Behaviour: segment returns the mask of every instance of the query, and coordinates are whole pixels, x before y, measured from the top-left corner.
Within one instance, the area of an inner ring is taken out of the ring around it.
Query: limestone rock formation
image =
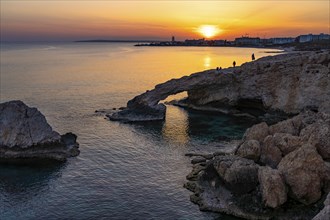
[[[213,161],[213,165],[218,174],[225,183],[225,185],[235,193],[240,194],[246,193],[251,191],[255,189],[257,185],[258,181],[258,165],[254,163],[254,161],[235,156],[229,155],[227,156],[220,156],[216,157]]]
[[[273,140],[273,136],[270,135],[266,137],[262,145],[261,150],[260,162],[273,168],[276,168],[278,164],[281,160],[282,158],[282,154],[279,148],[275,145]]]
[[[275,133],[272,137],[274,145],[279,148],[282,154],[282,155],[286,155],[291,152],[297,149],[302,145],[302,141],[301,140],[298,136],[294,136],[290,134],[286,133]]]
[[[71,133],[68,133],[62,136],[57,132],[52,130],[51,126],[47,123],[46,118],[35,108],[30,108],[21,101],[11,101],[0,104],[0,161],[9,161],[13,159],[28,158],[43,158],[60,160],[64,160],[68,157],[72,156],[76,156],[80,153],[78,149],[79,145],[76,141],[77,136]]]
[[[305,128],[301,131],[301,136],[304,141],[307,141],[316,147],[320,155],[326,160],[326,159],[330,159],[330,117],[324,120],[318,120],[317,122],[310,125]]]
[[[321,201],[330,190],[330,163],[327,158],[327,153],[329,149],[328,130],[330,115],[326,112],[304,111],[298,115],[269,127],[265,122],[253,126],[247,130],[237,150],[231,155],[213,157],[202,166],[194,167],[194,174],[188,179],[194,183],[186,184],[195,194],[191,196],[191,200],[199,205],[201,210],[221,212],[249,219],[310,219],[317,215],[315,219],[324,219],[329,214],[326,206],[318,215],[317,214],[322,208]]]
[[[270,167],[266,166],[259,168],[258,176],[262,195],[263,201],[265,205],[272,208],[276,208],[283,204],[287,201],[287,195],[285,183],[279,171],[275,169],[271,169]]]
[[[321,198],[322,192],[322,188],[323,180],[325,177],[326,168],[321,156],[317,152],[315,147],[309,144],[305,144],[305,145],[298,149],[290,153],[284,157],[281,161],[278,166],[279,171],[284,174],[285,181],[289,187],[289,195],[293,198],[302,203],[307,205],[313,203],[317,201]]]
[[[237,151],[237,155],[244,158],[250,159],[255,161],[259,161],[260,153],[260,143],[256,140],[248,140],[244,142],[243,143],[239,148]]]
[[[298,135],[299,133],[300,127],[302,122],[300,121],[302,120],[300,115],[290,119],[279,122],[269,127],[269,133],[273,135],[276,133],[285,133],[293,135]]]
[[[330,55],[328,50],[323,52],[301,52],[279,55],[271,57],[265,57],[253,62],[246,63],[239,67],[223,69],[220,73],[214,70],[210,70],[194,74],[177,79],[173,79],[158,85],[153,89],[137,96],[128,102],[125,110],[109,115],[110,120],[136,121],[151,120],[163,120],[165,117],[166,106],[157,103],[171,95],[187,91],[188,97],[185,102],[185,106],[198,109],[205,109],[219,111],[229,114],[240,115],[248,113],[254,117],[260,117],[270,113],[282,112],[288,114],[297,114],[305,108],[316,110],[326,102],[330,102],[330,84],[329,71]],[[293,135],[297,135],[295,132],[289,132]],[[277,131],[277,133],[283,133],[283,131]]]
[[[254,125],[250,128],[248,128],[244,135],[243,140],[256,140],[260,142],[263,142],[264,138],[269,135],[269,129],[268,125],[264,122]]]

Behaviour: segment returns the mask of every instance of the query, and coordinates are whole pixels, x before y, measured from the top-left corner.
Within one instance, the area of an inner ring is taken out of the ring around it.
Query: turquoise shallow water
[[[240,137],[251,123],[222,115],[189,111],[169,105],[165,122],[155,123],[123,124],[106,120],[103,116],[93,112],[98,109],[124,106],[128,100],[159,83],[167,80],[218,66],[230,66],[234,58],[238,64],[250,60],[250,54],[255,53],[257,57],[268,55],[262,49],[242,48],[178,48],[134,47],[130,44],[41,43],[43,44],[1,44],[1,102],[16,99],[20,99],[30,106],[37,107],[45,116],[54,129],[62,133],[71,131],[77,134],[81,152],[79,156],[59,164],[39,164],[27,166],[0,165],[0,219],[225,219],[231,217],[199,211],[198,207],[189,201],[190,192],[182,187],[185,182],[185,177],[191,170],[190,160],[183,154],[222,136]]]

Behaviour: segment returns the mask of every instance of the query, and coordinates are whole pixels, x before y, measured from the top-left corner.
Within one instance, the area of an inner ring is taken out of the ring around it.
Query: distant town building
[[[197,39],[199,40],[194,39],[190,40],[189,39],[185,40],[185,44],[189,46],[193,46],[204,45],[205,41],[205,39],[203,38],[201,39]]]
[[[272,44],[280,45],[281,44],[287,44],[295,42],[295,38],[287,37],[285,38],[272,38],[270,39]]]
[[[217,46],[222,46],[226,45],[226,42],[228,41],[224,40],[214,40],[214,45]]]
[[[260,43],[263,45],[269,45],[267,46],[273,45],[272,40],[270,39],[262,38],[264,39],[260,39]]]
[[[237,46],[241,46],[258,45],[260,44],[260,39],[259,37],[255,38],[247,37],[241,37],[239,38],[235,38],[235,43]]]
[[[321,33],[316,35],[314,34],[301,35],[295,38],[289,37],[269,38],[265,38],[261,39],[258,37],[253,38],[247,35],[237,38],[233,41],[221,40],[222,39],[214,40],[206,40],[205,38],[199,39],[187,39],[184,41],[176,41],[174,36],[171,37],[171,41],[164,41],[154,42],[146,44],[138,44],[135,46],[239,46],[245,46],[260,47],[262,46],[267,47],[275,45],[281,45],[293,43],[300,44],[298,43],[312,42],[323,41],[318,43],[322,45],[325,44],[330,43],[330,35]]]
[[[297,37],[299,43],[303,43],[308,42],[324,40],[330,40],[330,35],[328,34],[324,34],[322,33],[318,35],[309,34],[307,35],[301,35]]]

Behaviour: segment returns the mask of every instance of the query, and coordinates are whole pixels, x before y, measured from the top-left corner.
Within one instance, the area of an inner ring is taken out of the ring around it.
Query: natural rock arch
[[[159,104],[159,101],[166,99],[168,96],[187,91],[189,100],[193,104],[201,106],[216,102],[218,106],[233,107],[239,105],[240,101],[251,101],[250,105],[261,105],[265,109],[284,112],[288,114],[295,114],[306,108],[310,108],[317,109],[323,103],[330,100],[330,86],[329,71],[330,55],[328,50],[324,52],[311,52],[284,54],[271,57],[265,57],[253,62],[246,63],[239,67],[223,69],[219,71],[213,70],[209,70],[197,73],[177,79],[172,79],[164,83],[156,85],[155,88],[135,97],[127,103],[127,108],[119,112],[109,115],[110,120],[137,121],[164,120],[165,116],[166,108],[164,104]],[[226,113],[232,113],[236,111],[229,111]]]

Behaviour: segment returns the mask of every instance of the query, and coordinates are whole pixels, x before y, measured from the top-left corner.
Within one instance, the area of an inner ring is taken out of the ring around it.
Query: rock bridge
[[[168,96],[177,94],[185,91],[189,91],[198,90],[208,86],[223,83],[226,81],[232,81],[234,77],[232,68],[221,70],[222,71],[210,70],[196,73],[189,76],[184,76],[178,79],[172,79],[164,83],[156,85],[155,88],[135,97],[127,103],[127,107],[123,110],[108,116],[111,120],[130,121],[132,122],[137,121],[165,120],[166,106],[159,102],[167,98]]]
[[[330,76],[329,78],[330,56],[329,51],[322,52],[311,52],[283,54],[275,56],[265,57],[253,62],[246,63],[239,67],[217,70],[209,70],[197,73],[177,79],[172,79],[164,83],[156,85],[155,88],[135,97],[127,103],[127,108],[108,116],[110,120],[114,120],[134,122],[141,121],[165,120],[166,106],[158,101],[165,100],[168,96],[187,91],[189,101],[192,105],[205,106],[216,102],[216,108],[223,107],[238,107],[233,112],[243,106],[262,108],[264,110],[281,111],[288,114],[295,114],[306,108],[310,108],[317,109],[324,101],[330,101]]]

